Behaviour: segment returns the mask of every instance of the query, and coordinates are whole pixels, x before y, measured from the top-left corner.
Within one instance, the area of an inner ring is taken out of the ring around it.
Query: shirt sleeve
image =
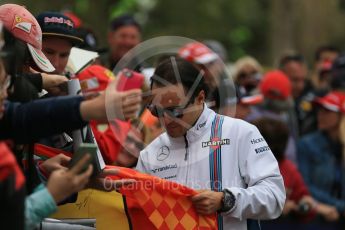
[[[49,192],[43,184],[40,184],[31,195],[26,198],[25,205],[25,229],[34,229],[44,218],[48,217],[52,214],[57,210],[57,207],[55,202],[53,198]]]
[[[286,194],[282,176],[281,176],[277,162],[273,154],[257,128],[247,123],[241,123],[243,127],[239,127],[238,151],[237,151],[239,162],[239,168],[241,176],[247,186],[246,188],[234,187],[225,188],[234,194],[236,199],[234,208],[222,215],[229,215],[236,218],[241,219],[253,218],[258,219],[272,219],[280,216],[286,199]]]
[[[117,159],[119,153],[122,147],[122,146],[118,139],[115,135],[109,124],[108,125],[107,129],[103,132],[98,130],[97,125],[98,124],[95,120],[90,122],[90,127],[91,127],[96,140],[103,157],[106,164],[113,164]]]
[[[79,96],[64,96],[38,100],[23,104],[19,103],[12,103],[7,101],[5,104],[5,115],[0,121],[0,139],[14,139],[19,144],[24,144],[36,141],[40,138],[60,133],[65,131],[66,132],[81,128],[87,124],[81,117],[80,112],[80,105],[83,100],[83,98]]]

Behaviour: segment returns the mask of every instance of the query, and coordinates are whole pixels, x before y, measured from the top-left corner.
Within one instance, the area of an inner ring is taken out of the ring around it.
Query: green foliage
[[[234,46],[230,55],[230,58],[235,60],[240,57],[245,55],[246,53],[245,49],[253,38],[251,30],[248,27],[244,26],[238,26],[230,31],[229,36],[229,40],[233,46]]]
[[[157,2],[156,6],[149,14],[148,21],[145,27],[145,33],[146,37],[152,37],[158,35],[178,35],[200,40],[209,39],[214,39],[223,43],[227,49],[229,53],[230,60],[235,60],[239,57],[253,50],[253,44],[265,39],[265,32],[263,28],[263,15],[267,14],[267,9],[264,4],[264,0],[257,1],[247,0],[234,0],[230,1],[226,0],[178,0],[163,0]]]
[[[48,1],[44,0],[13,0],[9,2],[25,5],[33,14],[48,10],[72,10],[81,18],[84,24],[91,27],[97,34],[102,47],[106,46],[106,36],[110,19],[125,13],[133,13],[143,26],[143,40],[158,36],[167,35],[183,36],[197,40],[212,39],[220,41],[227,49],[230,61],[234,61],[245,54],[249,54],[255,57],[265,64],[271,65],[273,60],[279,56],[281,51],[287,49],[295,49],[305,54],[307,58],[311,56],[319,44],[332,44],[344,48],[345,34],[342,29],[345,19],[345,0],[228,0],[73,0]],[[315,33],[317,33],[317,39],[315,39]]]
[[[89,7],[89,1],[87,0],[75,0],[75,12],[79,15],[85,14],[88,11]]]
[[[137,5],[137,0],[119,0],[111,7],[110,14],[110,18],[114,18],[121,15],[125,13],[133,12]]]

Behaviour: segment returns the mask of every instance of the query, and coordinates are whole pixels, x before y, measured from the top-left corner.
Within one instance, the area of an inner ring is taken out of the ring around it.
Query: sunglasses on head
[[[177,106],[165,108],[161,108],[155,105],[151,104],[150,103],[147,107],[150,111],[152,115],[158,118],[163,117],[165,113],[166,114],[170,117],[175,118],[182,118],[184,114],[184,110],[191,104],[192,98],[190,98],[190,99],[186,104],[185,106]]]

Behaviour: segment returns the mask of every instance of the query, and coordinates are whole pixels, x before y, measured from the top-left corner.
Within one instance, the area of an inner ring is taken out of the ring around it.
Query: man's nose
[[[170,124],[173,120],[171,116],[168,116],[170,115],[166,112],[164,112],[163,115],[163,119],[165,124]]]

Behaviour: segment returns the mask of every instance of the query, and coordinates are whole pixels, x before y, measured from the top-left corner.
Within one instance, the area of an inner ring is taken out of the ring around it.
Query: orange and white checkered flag
[[[109,168],[114,168],[119,169],[119,173],[115,176],[110,177],[113,179],[136,179],[135,183],[127,185],[121,188],[119,192],[126,196],[127,211],[133,229],[158,229],[162,230],[169,229],[217,229],[216,215],[204,216],[197,214],[191,202],[190,197],[198,193],[196,191],[180,184],[136,171],[132,169],[112,166],[106,166]]]

